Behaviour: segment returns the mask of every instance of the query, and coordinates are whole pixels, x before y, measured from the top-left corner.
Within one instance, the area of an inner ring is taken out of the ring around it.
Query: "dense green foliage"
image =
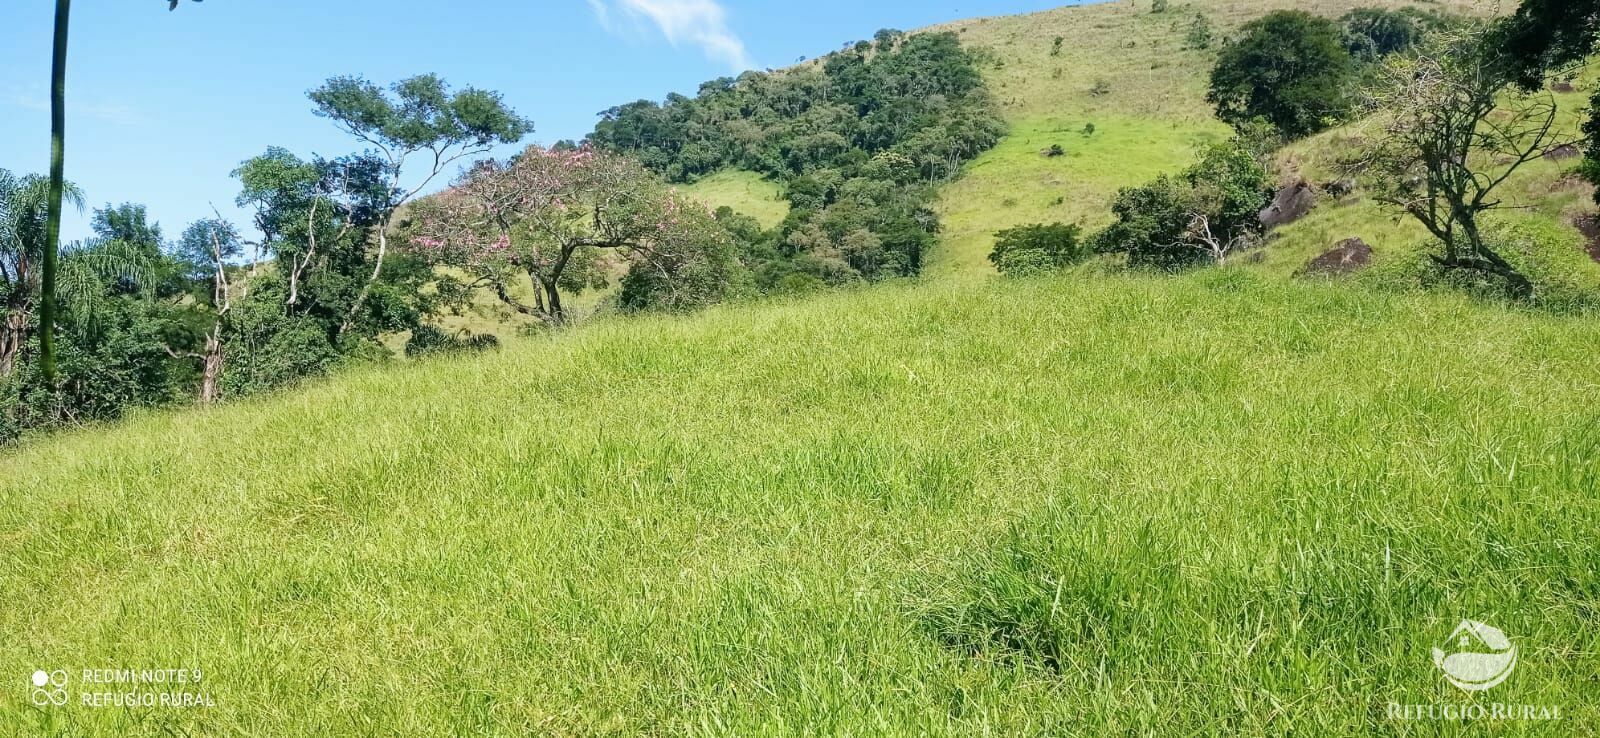
[[[1319,132],[1340,120],[1350,109],[1349,85],[1354,68],[1350,53],[1345,49],[1341,29],[1336,22],[1302,11],[1277,11],[1245,25],[1240,38],[1222,50],[1211,76],[1208,100],[1215,105],[1219,118],[1233,125],[1261,117],[1291,138]]]
[[[93,217],[94,239],[62,251],[58,296],[56,380],[18,361],[41,353],[39,261],[46,249],[47,189],[44,178],[0,176],[0,294],[6,305],[4,330],[0,330],[0,444],[28,430],[115,419],[134,407],[155,407],[192,397],[208,403],[286,386],[352,361],[388,356],[380,336],[416,329],[439,308],[440,297],[426,288],[435,280],[430,264],[382,248],[393,211],[413,193],[399,188],[400,166],[409,151],[438,151],[433,176],[452,160],[521,136],[528,128],[491,93],[469,89],[453,93],[436,77],[425,75],[396,84],[393,97],[359,78],[337,78],[312,93],[318,113],[380,152],[306,161],[276,146],[234,171],[241,184],[238,205],[253,210],[260,239],[247,245],[233,224],[211,218],[190,225],[178,239],[168,242],[142,206],[129,204],[97,210]],[[67,201],[82,201],[75,188],[66,185]]]
[[[1385,56],[1409,50],[1416,46],[1430,30],[1435,30],[1450,22],[1444,15],[1411,7],[1394,10],[1372,7],[1353,10],[1339,19],[1345,47],[1354,58],[1364,61],[1372,61]]]
[[[1032,225],[1004,230],[998,233],[989,260],[1001,274],[1015,276],[1043,273],[1077,263],[1091,253],[1082,237],[1080,226],[1057,223],[1049,225]]]
[[[777,72],[749,72],[737,79],[725,78],[703,83],[697,97],[670,95],[664,105],[645,100],[607,110],[588,140],[598,148],[636,154],[645,165],[680,183],[731,166],[784,179],[826,169],[856,171],[881,152],[893,151],[911,159],[924,179],[950,177],[964,160],[991,146],[999,132],[980,73],[954,33],[903,34],[886,30],[874,44],[865,42],[802,66]]]
[[[779,228],[744,241],[744,257],[764,290],[917,274],[939,224],[928,206],[935,185],[958,174],[963,164],[995,144],[1004,130],[972,56],[952,33],[905,34],[884,30],[875,39],[793,69],[769,73],[755,72],[705,83],[694,98],[674,94],[663,104],[645,100],[606,111],[588,141],[598,149],[632,154],[670,181],[686,182],[727,167],[760,172],[784,184],[792,210]]]
[[[1600,0],[1523,0],[1515,14],[1501,23],[1489,41],[1489,46],[1507,57],[1524,88],[1535,89],[1543,86],[1549,73],[1583,60],[1593,54],[1600,39]]]
[[[168,338],[182,331],[187,293],[181,267],[164,254],[160,227],[147,221],[144,207],[134,205],[108,206],[93,213],[94,239],[64,249],[60,262],[58,330],[56,335],[57,375],[52,383],[30,359],[39,351],[37,300],[38,282],[29,279],[33,256],[42,246],[42,197],[29,205],[28,189],[45,192],[43,177],[25,177],[11,204],[19,216],[7,230],[24,248],[5,259],[7,273],[23,275],[23,280],[6,285],[14,301],[7,319],[7,344],[15,350],[0,373],[0,394],[5,404],[0,416],[0,443],[15,439],[23,430],[117,418],[128,408],[157,406],[174,400],[191,374],[167,353]],[[77,192],[69,183],[64,191]]]
[[[1115,222],[1092,237],[1091,245],[1097,252],[1126,254],[1130,266],[1174,270],[1204,262],[1209,257],[1220,258],[1244,245],[1261,231],[1259,213],[1269,200],[1270,188],[1267,172],[1252,153],[1234,142],[1208,147],[1201,160],[1175,177],[1163,176],[1143,186],[1122,189],[1112,205]]]

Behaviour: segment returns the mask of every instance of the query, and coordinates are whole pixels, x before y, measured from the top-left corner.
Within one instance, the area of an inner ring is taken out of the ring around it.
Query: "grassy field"
[[[1149,1],[1073,5],[1026,15],[969,19],[934,28],[958,33],[966,46],[983,56],[985,77],[1013,129],[1011,137],[968,166],[964,179],[945,187],[938,208],[946,229],[940,251],[930,256],[931,272],[993,273],[986,260],[998,229],[1029,223],[1076,222],[1090,229],[1104,225],[1111,216],[1106,209],[1118,188],[1140,184],[1162,173],[1180,170],[1195,157],[1194,147],[1224,138],[1229,130],[1215,120],[1212,107],[1204,100],[1208,74],[1223,40],[1245,23],[1275,9],[1300,9],[1335,17],[1357,7],[1416,7],[1485,13],[1490,6],[1468,0],[1411,3],[1404,0],[1320,0],[1314,4],[1284,0],[1203,0],[1171,3],[1165,13],[1152,13]],[[1292,272],[1345,236],[1314,247],[1307,234],[1270,258],[1276,262],[1293,260]],[[1208,49],[1195,48],[1187,37],[1197,18],[1204,18],[1215,38]],[[1037,152],[1060,141],[1070,153],[1065,160],[1045,160]],[[1373,211],[1360,213],[1361,225],[1378,224],[1384,217]],[[1094,122],[1098,134],[1087,139],[1069,134]],[[1064,39],[1059,53],[1052,53],[1056,37]]]
[[[1009,118],[1016,121],[1063,116],[1127,116],[1208,124],[1213,114],[1204,98],[1207,75],[1222,41],[1245,23],[1274,10],[1295,8],[1335,18],[1357,7],[1414,7],[1485,13],[1492,6],[1476,0],[1316,0],[1198,0],[1170,2],[1167,12],[1152,13],[1150,0],[1121,0],[1061,7],[1032,14],[960,20],[931,29],[958,32],[964,45],[988,56],[986,78]],[[1187,39],[1196,16],[1204,16],[1216,40],[1208,49],[1192,48]],[[1056,36],[1064,39],[1060,54],[1051,54]],[[1103,95],[1090,92],[1102,80],[1108,84]]]
[[[302,389],[198,412],[157,412],[0,451],[0,702],[0,736],[557,735],[1140,735],[1600,735],[1600,403],[1600,320],[1515,310],[1453,294],[1371,290],[1367,284],[1286,279],[1333,241],[1361,235],[1385,258],[1414,248],[1421,232],[1356,196],[1281,230],[1258,262],[1167,278],[1097,269],[1032,280],[981,279],[993,231],[1028,222],[1104,223],[1114,190],[1184,167],[1198,146],[1226,135],[1201,98],[1209,51],[1180,48],[1196,12],[1226,30],[1291,0],[1204,0],[1153,15],[1142,0],[950,25],[984,53],[1012,133],[942,194],[943,240],[923,280],[714,309],[688,317],[598,317],[575,329],[522,338],[487,299],[445,325],[501,333],[502,351],[351,371]],[[1515,673],[1490,692],[1466,693],[1445,682],[1430,654],[1465,617],[1503,628],[1520,651]],[[81,696],[130,688],[84,683],[84,669],[201,669],[201,682],[139,690],[204,694],[210,708],[92,707]],[[1525,218],[1565,219],[1587,206],[1589,191],[1566,178],[1573,163],[1539,162],[1510,185]],[[724,172],[685,189],[775,225],[786,214],[776,186],[750,173]],[[1392,721],[1389,704],[1556,706],[1560,722]],[[1320,182],[1343,131],[1287,148],[1283,167]],[[36,707],[30,674],[64,671],[69,705]],[[1388,1],[1316,2],[1325,14]]]
[[[772,228],[781,223],[788,215],[789,205],[778,185],[753,172],[728,170],[714,174],[682,188],[684,192],[715,207],[728,206],[757,220],[765,228]]]
[[[942,188],[938,205],[944,231],[927,267],[930,274],[993,272],[987,260],[996,231],[1018,225],[1055,222],[1078,223],[1091,230],[1111,222],[1110,203],[1120,188],[1141,184],[1161,174],[1180,170],[1192,161],[1199,146],[1226,139],[1228,129],[1220,123],[1185,123],[1110,116],[1097,118],[1035,119],[1013,124],[1011,132],[1000,144],[967,166],[962,178]],[[1052,158],[1042,154],[1053,145],[1062,145],[1066,155]],[[1084,132],[1089,123],[1095,126],[1092,134]]]
[[[1459,735],[1456,722],[1389,722],[1386,704],[1558,704],[1561,723],[1502,722],[1498,734],[1584,735],[1600,730],[1593,696],[1600,665],[1600,496],[1599,322],[1525,314],[1442,295],[1389,295],[1223,269],[1176,278],[1066,276],[1035,281],[943,280],[827,295],[807,301],[718,308],[698,317],[610,320],[545,339],[524,339],[491,356],[352,373],[289,395],[248,400],[213,411],[164,413],[30,444],[0,456],[0,658],[12,674],[0,686],[0,732],[9,735]],[[78,704],[83,668],[200,668],[211,709],[97,709]],[[1521,651],[1514,676],[1477,697],[1445,684],[1428,655],[1465,616],[1504,628]],[[71,706],[34,708],[26,676],[36,669],[70,671]]]

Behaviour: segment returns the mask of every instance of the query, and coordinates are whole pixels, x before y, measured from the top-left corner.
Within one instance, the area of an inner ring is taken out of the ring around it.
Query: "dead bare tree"
[[[1484,47],[1484,26],[1436,34],[1415,55],[1395,55],[1386,61],[1362,100],[1370,114],[1362,137],[1366,142],[1340,162],[1347,175],[1361,178],[1374,198],[1415,218],[1442,243],[1443,253],[1432,258],[1443,267],[1474,271],[1503,278],[1513,296],[1531,297],[1533,284],[1484,241],[1480,220],[1484,214],[1507,206],[1496,192],[1521,166],[1537,159],[1556,143],[1557,106],[1549,93],[1522,93],[1511,88],[1512,79],[1498,50]]]
[[[1190,213],[1191,221],[1184,238],[1186,242],[1202,251],[1218,265],[1224,265],[1231,256],[1250,247],[1256,240],[1254,233],[1242,232],[1230,235],[1225,233],[1220,235],[1216,234],[1212,228],[1210,216],[1204,213],[1194,212]]]
[[[202,350],[181,352],[167,347],[167,353],[175,358],[187,358],[199,360],[202,365],[202,380],[199,399],[201,404],[210,405],[221,400],[221,382],[225,359],[224,333],[231,308],[231,286],[227,271],[227,260],[240,254],[239,236],[233,226],[218,215],[215,220],[202,220],[191,225],[182,237],[180,247],[197,261],[202,254],[211,272],[212,290],[212,324],[205,336]]]

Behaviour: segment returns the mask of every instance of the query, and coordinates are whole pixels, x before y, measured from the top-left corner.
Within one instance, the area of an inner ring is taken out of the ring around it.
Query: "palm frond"
[[[137,286],[138,290],[147,296],[152,294],[157,265],[155,260],[147,252],[136,245],[119,240],[76,243],[63,252],[63,263],[70,261],[83,264],[103,285],[108,286],[120,282]]]
[[[80,333],[88,332],[94,325],[103,307],[106,294],[106,285],[85,259],[68,259],[62,261],[57,277],[57,297],[70,324]]]

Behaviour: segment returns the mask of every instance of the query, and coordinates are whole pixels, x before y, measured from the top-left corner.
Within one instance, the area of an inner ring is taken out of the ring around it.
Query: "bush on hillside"
[[[695,97],[672,95],[663,105],[645,100],[606,111],[587,142],[599,150],[632,155],[673,182],[687,182],[723,168],[755,171],[782,185],[791,207],[789,217],[775,229],[740,240],[740,255],[764,291],[798,271],[808,271],[813,279],[787,282],[832,284],[915,275],[939,225],[930,205],[938,182],[958,175],[963,165],[997,143],[1005,128],[978,68],[999,60],[963,47],[957,34],[880,32],[874,44],[858,44],[824,58],[817,64],[771,73],[755,72],[705,83]],[[647,284],[656,278],[640,274],[635,284]]]
[[[701,242],[679,249],[659,251],[635,260],[622,280],[619,301],[622,308],[630,312],[659,311],[681,312],[693,310],[743,296],[751,291],[751,276],[739,258],[737,246],[729,233],[711,231]]]
[[[1214,42],[1215,36],[1209,19],[1202,13],[1197,12],[1186,34],[1186,48],[1192,50],[1208,50]]]
[[[1050,225],[1036,224],[1009,229],[997,233],[994,247],[988,258],[1000,273],[1009,276],[1021,276],[1056,270],[1078,262],[1090,255],[1079,226],[1056,223]]]
[[[1174,271],[1226,255],[1254,239],[1262,230],[1258,214],[1271,196],[1267,171],[1251,152],[1232,143],[1210,147],[1199,162],[1175,177],[1164,175],[1145,185],[1121,190],[1112,206],[1117,221],[1092,237],[1089,245],[1097,252],[1127,254],[1130,266]]]
[[[469,331],[461,331],[457,333],[448,333],[433,325],[422,325],[415,329],[405,348],[406,355],[411,358],[457,353],[478,352],[499,348],[499,338],[490,334],[474,334]]]
[[[1351,107],[1348,92],[1354,68],[1350,53],[1344,48],[1342,31],[1335,22],[1303,11],[1277,11],[1245,25],[1242,38],[1223,49],[1212,73],[1207,100],[1216,106],[1218,118],[1235,125],[1260,117],[1269,121],[1287,136],[1298,138],[1326,129],[1347,114]]]

